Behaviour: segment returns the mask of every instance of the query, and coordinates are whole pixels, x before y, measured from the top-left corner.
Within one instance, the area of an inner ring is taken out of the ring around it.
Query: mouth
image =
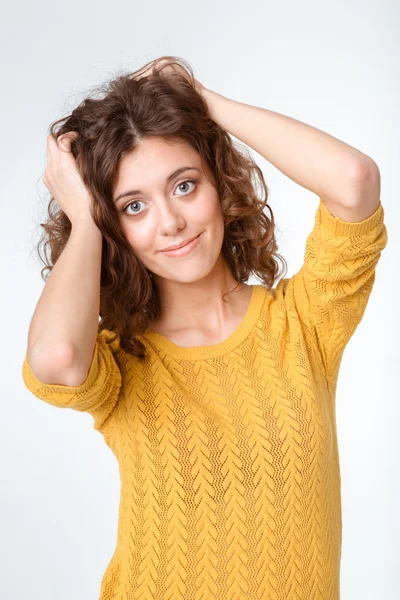
[[[185,246],[194,240],[194,239],[199,236],[195,236],[191,238],[190,238],[178,245],[173,245],[161,251],[164,251],[162,252],[176,250]]]
[[[200,238],[203,232],[190,240],[182,246],[178,248],[170,250],[162,250],[161,252],[167,256],[172,256],[170,257],[179,256],[183,256],[187,254],[193,250],[198,246]]]

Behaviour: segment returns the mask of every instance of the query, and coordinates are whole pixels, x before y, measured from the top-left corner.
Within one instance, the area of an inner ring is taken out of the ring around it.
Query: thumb
[[[63,150],[70,152],[71,150],[71,145],[72,141],[78,137],[78,132],[69,132],[65,134],[63,134],[57,138],[57,140]]]

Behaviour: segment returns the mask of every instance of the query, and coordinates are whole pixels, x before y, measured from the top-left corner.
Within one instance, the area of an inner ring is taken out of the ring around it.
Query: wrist
[[[207,103],[209,113],[213,121],[215,121],[218,125],[218,113],[219,115],[221,105],[229,99],[220,94],[210,89],[204,88],[203,92],[203,96]]]
[[[71,222],[73,231],[83,231],[87,233],[92,230],[95,231],[100,231],[92,218],[91,214],[83,214]]]

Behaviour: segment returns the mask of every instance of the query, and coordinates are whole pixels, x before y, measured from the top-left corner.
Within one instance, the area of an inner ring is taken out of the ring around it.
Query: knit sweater
[[[280,279],[275,289],[253,284],[251,300],[241,324],[224,342],[206,346],[180,347],[157,332],[148,330],[138,338],[145,344],[147,355],[143,361],[122,351],[119,338],[107,345],[114,332],[105,329],[98,334],[87,379],[78,387],[42,383],[33,375],[26,354],[22,369],[24,383],[34,395],[54,406],[91,413],[95,429],[101,433],[119,463],[121,490],[116,547],[101,582],[100,600],[338,600],[340,596],[340,570],[342,535],[341,488],[335,409],[336,386],[343,352],[363,315],[375,280],[375,268],[387,240],[382,203],[372,215],[360,222],[346,222],[332,215],[320,199],[314,226],[306,241],[303,265],[292,277]]]

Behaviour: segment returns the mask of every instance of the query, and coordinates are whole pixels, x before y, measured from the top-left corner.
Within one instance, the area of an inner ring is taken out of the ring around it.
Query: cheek
[[[153,233],[143,226],[144,227],[133,226],[128,223],[124,223],[122,226],[122,231],[124,236],[135,253],[139,256],[149,251],[153,246],[152,239],[153,241]]]
[[[224,228],[224,222],[221,207],[218,198],[214,202],[207,205],[205,210],[203,223],[204,227],[208,232],[210,246],[209,247],[213,252],[222,246],[223,242],[225,229]]]
[[[218,202],[212,206],[212,213],[210,216],[210,221],[212,221],[214,225],[215,229],[217,229],[222,237],[224,236],[224,220],[220,203]]]
[[[201,216],[201,221],[206,225],[212,224],[216,225],[222,220],[222,216],[221,207],[218,196],[214,196],[211,201],[203,202],[201,206],[201,212],[198,207],[196,208],[197,214]]]

